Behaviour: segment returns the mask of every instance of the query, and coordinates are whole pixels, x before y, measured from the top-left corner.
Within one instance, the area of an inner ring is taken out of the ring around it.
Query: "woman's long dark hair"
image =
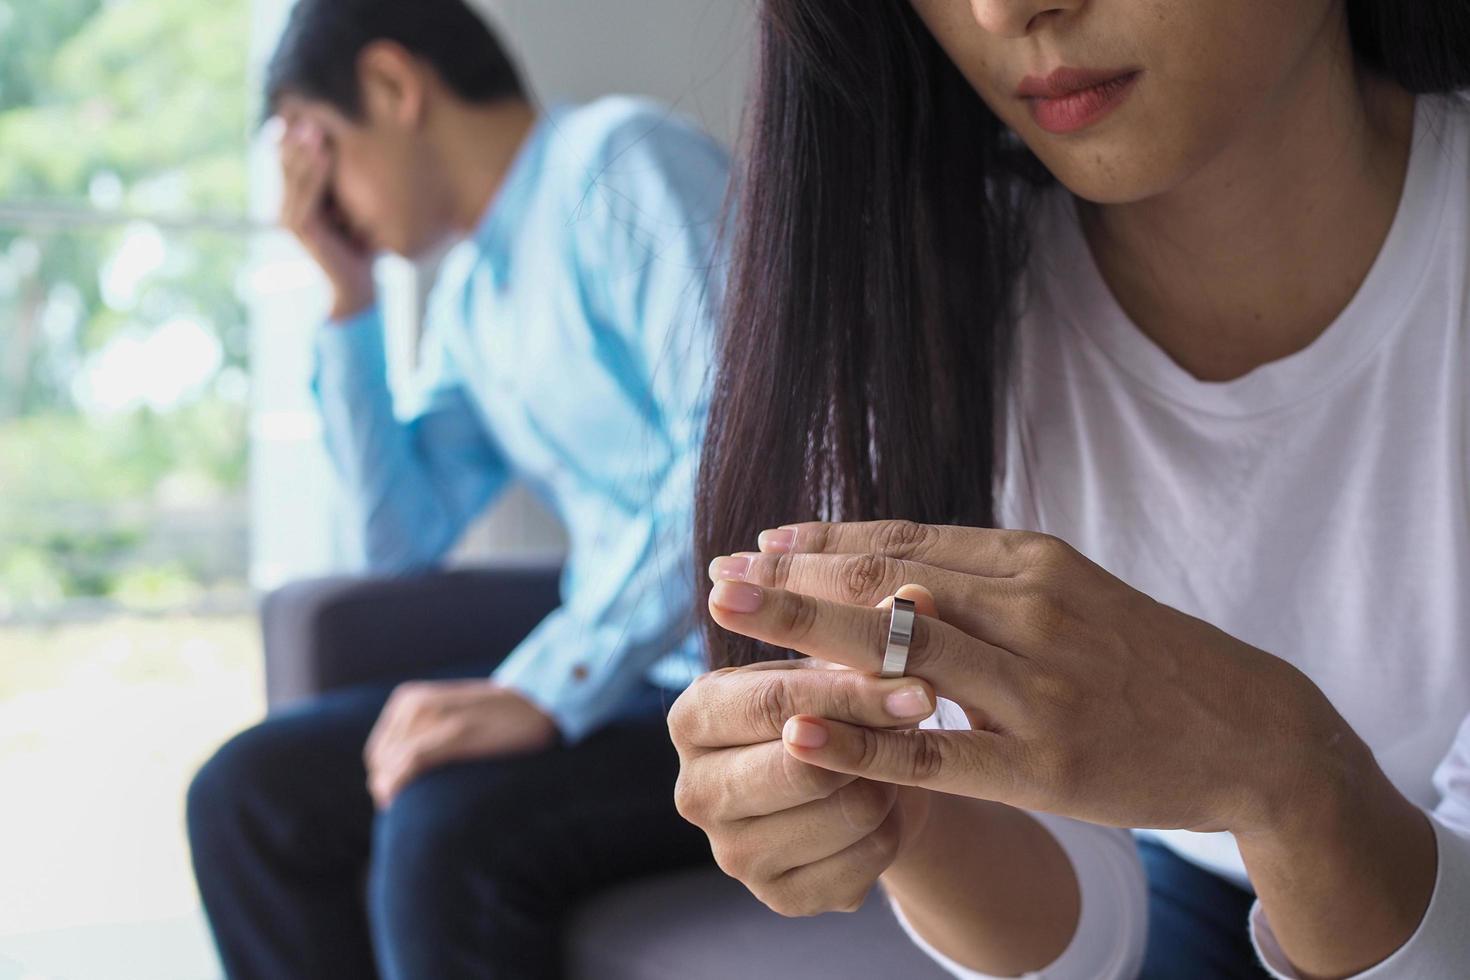
[[[992,472],[1000,394],[1032,204],[1051,176],[983,104],[905,0],[760,0],[759,66],[747,113],[731,270],[696,511],[696,538],[701,568],[716,555],[752,548],[759,530],[798,520],[904,518],[927,522],[993,526]],[[1359,61],[1418,93],[1470,86],[1470,10],[1447,0],[1347,0],[1351,33]],[[779,657],[783,652],[715,628],[705,617],[711,661],[717,667]]]

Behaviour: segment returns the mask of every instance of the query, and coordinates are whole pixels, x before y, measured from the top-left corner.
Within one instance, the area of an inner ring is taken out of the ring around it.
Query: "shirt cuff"
[[[381,365],[383,361],[384,341],[384,325],[380,309],[375,305],[345,319],[324,321],[318,329],[317,338],[317,351],[324,360],[332,363],[369,361]]]
[[[569,668],[560,663],[545,663],[546,657],[526,656],[519,647],[491,673],[491,679],[496,683],[515,691],[553,720],[560,736],[566,744],[574,744],[582,740],[593,727],[583,712],[571,708],[566,697],[567,680],[557,675]],[[582,664],[571,667],[573,683],[586,684],[590,676],[590,668]]]
[[[1465,964],[1470,963],[1470,932],[1464,927],[1470,912],[1470,839],[1458,835],[1430,815],[1430,822],[1436,838],[1437,862],[1436,880],[1429,904],[1417,929],[1401,947],[1385,960],[1365,971],[1352,975],[1351,980],[1428,980],[1464,975]],[[1299,980],[1299,974],[1295,971],[1272,930],[1262,905],[1257,901],[1252,907],[1249,918],[1251,938],[1261,962],[1272,976],[1282,980]]]
[[[1132,980],[1141,969],[1147,938],[1147,881],[1131,835],[1124,831],[1042,813],[1028,814],[1051,833],[1068,858],[1077,877],[1081,898],[1079,922],[1070,943],[1055,961],[1040,970],[1025,974],[1022,980]],[[916,945],[958,980],[993,980],[997,979],[959,964],[934,948],[911,926],[896,902],[889,901],[897,920]]]
[[[491,674],[491,680],[517,692],[553,720],[564,744],[575,745],[614,718],[642,679],[642,671],[628,671],[627,650],[608,652],[588,643],[582,656],[569,659],[553,646],[566,641],[564,631],[556,629],[565,620],[559,611],[544,621]]]

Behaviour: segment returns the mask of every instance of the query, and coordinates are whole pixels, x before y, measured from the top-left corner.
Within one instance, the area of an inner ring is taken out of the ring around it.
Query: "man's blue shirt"
[[[537,121],[476,233],[447,259],[430,303],[414,390],[396,403],[387,384],[381,314],[375,309],[320,330],[315,385],[330,453],[354,501],[370,572],[397,574],[439,561],[475,516],[513,480],[525,481],[564,522],[571,541],[560,606],[519,645],[493,676],[547,710],[571,742],[611,720],[648,677],[664,687],[681,686],[702,669],[692,610],[692,503],[721,283],[717,230],[728,179],[728,157],[714,141],[653,102],[615,97],[547,112]]]

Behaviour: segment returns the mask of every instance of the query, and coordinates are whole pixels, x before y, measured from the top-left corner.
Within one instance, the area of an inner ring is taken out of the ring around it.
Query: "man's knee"
[[[288,831],[291,821],[285,817],[290,801],[290,790],[283,778],[294,770],[293,757],[299,749],[273,721],[266,721],[238,734],[221,746],[193,777],[186,795],[186,819],[189,837],[196,851],[208,843],[236,839],[251,824],[265,823],[273,833]]]
[[[374,904],[381,911],[393,907],[395,896],[415,896],[414,903],[423,908],[441,898],[448,903],[462,901],[468,890],[494,882],[497,893],[515,877],[517,867],[531,862],[513,827],[528,819],[527,808],[535,805],[516,789],[515,781],[497,763],[483,762],[465,766],[450,766],[428,771],[406,786],[387,809],[379,813],[375,822],[370,887]]]

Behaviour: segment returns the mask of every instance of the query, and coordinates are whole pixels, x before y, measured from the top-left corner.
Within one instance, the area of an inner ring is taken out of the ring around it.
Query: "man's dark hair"
[[[462,0],[297,0],[266,73],[265,93],[268,113],[273,112],[284,95],[291,94],[328,103],[350,118],[361,118],[362,104],[357,69],[358,56],[366,46],[379,40],[395,42],[433,67],[455,94],[468,101],[482,103],[524,96],[524,87],[515,65],[485,20]]]

